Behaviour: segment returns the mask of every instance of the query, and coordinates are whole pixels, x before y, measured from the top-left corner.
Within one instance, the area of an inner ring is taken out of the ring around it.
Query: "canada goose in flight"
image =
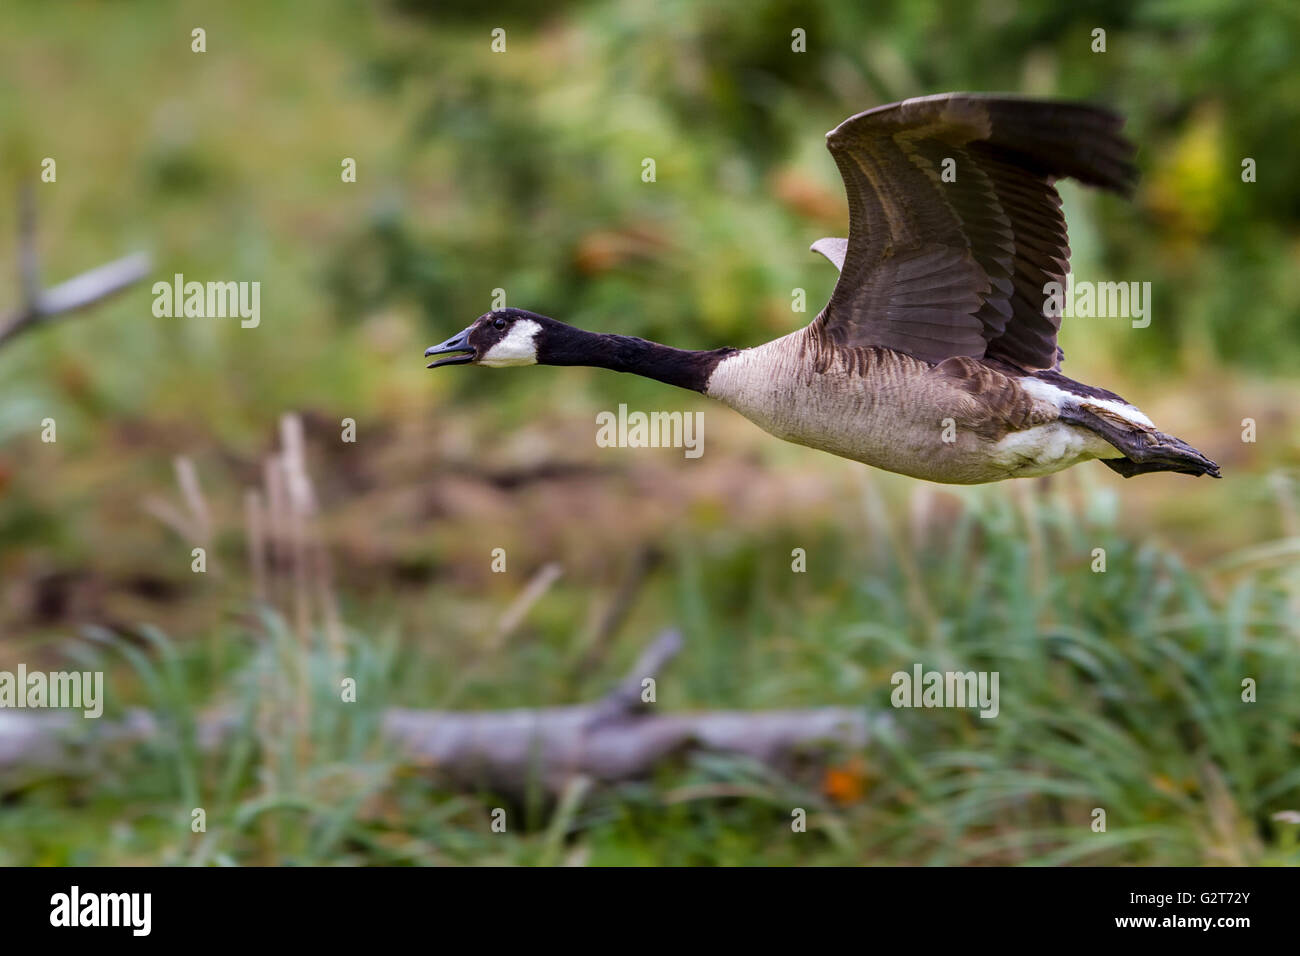
[[[1185,443],[1157,430],[1145,414],[1112,392],[1061,375],[1057,334],[1061,319],[1045,307],[1047,283],[1065,283],[1070,248],[1055,180],[1065,177],[1128,195],[1136,177],[1131,145],[1120,133],[1123,117],[1091,105],[972,94],[947,94],[907,100],[856,114],[827,134],[828,147],[842,175],[849,204],[849,238],[820,240],[812,246],[841,270],[830,301],[808,327],[750,349],[682,350],[632,337],[584,331],[542,315],[512,308],[489,312],[425,356],[449,356],[431,364],[592,366],[637,374],[714,397],[782,439],[917,478],[963,485],[1047,474],[1096,458],[1126,477],[1157,470],[1219,477],[1219,466]]]

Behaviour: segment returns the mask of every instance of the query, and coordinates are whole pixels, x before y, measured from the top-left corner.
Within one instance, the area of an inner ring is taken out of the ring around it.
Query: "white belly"
[[[988,445],[988,453],[995,464],[1006,469],[1007,477],[1032,477],[1050,474],[1084,461],[1100,458],[1115,458],[1122,457],[1119,451],[1094,432],[1084,428],[1059,421],[1009,433],[999,441]]]

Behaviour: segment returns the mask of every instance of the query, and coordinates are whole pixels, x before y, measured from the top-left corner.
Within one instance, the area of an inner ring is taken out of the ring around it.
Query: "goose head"
[[[520,309],[506,308],[485,313],[464,330],[440,344],[425,350],[425,357],[449,356],[430,363],[427,367],[434,368],[448,365],[471,364],[493,367],[532,365],[544,362],[548,345],[554,345],[565,337],[564,330],[577,331],[551,318]]]
[[[499,367],[531,365],[588,366],[635,374],[703,393],[713,370],[720,360],[736,352],[732,348],[700,351],[678,349],[634,337],[586,331],[549,317],[519,309],[507,308],[486,313],[457,335],[425,351],[425,357],[441,357],[427,367],[464,364]]]

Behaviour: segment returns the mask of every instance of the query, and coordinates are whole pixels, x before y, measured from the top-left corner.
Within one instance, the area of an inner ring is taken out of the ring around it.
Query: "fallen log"
[[[681,648],[681,636],[674,630],[660,635],[645,651],[621,684],[600,700],[585,705],[473,713],[394,709],[385,714],[385,732],[416,760],[424,762],[462,786],[479,786],[514,791],[537,779],[551,792],[560,792],[570,778],[581,775],[606,784],[645,776],[662,761],[692,749],[744,755],[780,770],[789,769],[800,756],[831,746],[853,749],[864,747],[889,718],[882,715],[872,724],[863,710],[845,708],[769,711],[710,711],[659,715],[640,699],[643,679],[653,678]]]
[[[404,759],[428,768],[438,780],[454,787],[484,788],[519,794],[533,782],[558,795],[576,776],[607,784],[644,777],[663,761],[693,750],[745,756],[780,771],[792,770],[802,758],[825,758],[828,749],[858,750],[891,725],[887,714],[870,717],[862,709],[836,708],[766,711],[709,711],[662,714],[642,700],[643,680],[655,677],[683,645],[678,631],[666,631],[648,646],[624,680],[602,698],[583,705],[475,712],[391,708],[384,713],[383,733]],[[86,721],[72,713],[0,711],[0,771],[68,772],[94,762],[95,753],[111,743],[146,741],[160,733],[157,720],[146,711],[133,711],[122,721]],[[228,713],[202,717],[197,725],[200,749],[217,747],[237,724]]]

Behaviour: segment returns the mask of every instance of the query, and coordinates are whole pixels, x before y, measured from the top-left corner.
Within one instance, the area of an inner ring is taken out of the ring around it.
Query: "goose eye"
[[[493,321],[493,325],[496,330],[503,330],[506,326],[507,322],[504,318],[498,317]]]

